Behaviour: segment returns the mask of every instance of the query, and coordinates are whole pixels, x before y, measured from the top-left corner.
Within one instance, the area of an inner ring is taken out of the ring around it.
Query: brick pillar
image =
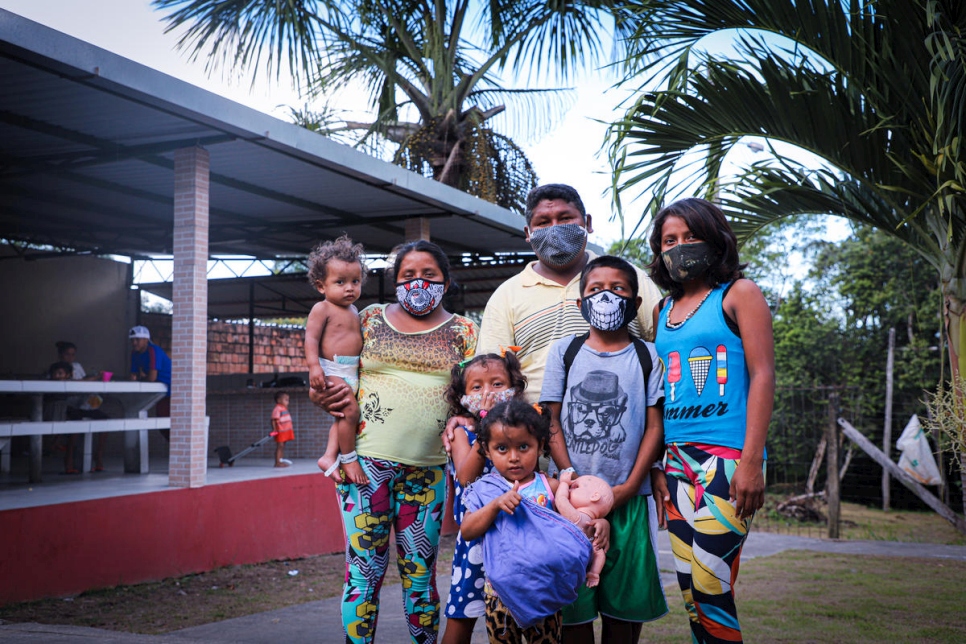
[[[201,147],[178,149],[174,157],[174,190],[172,370],[171,432],[169,466],[169,485],[173,487],[199,487],[205,485],[207,464],[206,391],[207,324],[207,275],[209,211],[209,153]]]
[[[409,242],[421,240],[430,241],[430,220],[425,217],[413,217],[405,220],[405,241]]]

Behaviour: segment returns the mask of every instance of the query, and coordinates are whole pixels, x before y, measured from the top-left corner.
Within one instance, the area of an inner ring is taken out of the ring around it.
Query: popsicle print
[[[718,345],[716,352],[716,360],[717,364],[716,369],[716,376],[719,387],[719,396],[725,396],[725,386],[728,380],[727,363],[727,348],[723,345]]]
[[[672,402],[676,400],[676,392],[675,394],[676,384],[681,380],[681,362],[679,352],[674,351],[668,354],[669,363],[668,374],[668,382],[670,385],[670,398]]]

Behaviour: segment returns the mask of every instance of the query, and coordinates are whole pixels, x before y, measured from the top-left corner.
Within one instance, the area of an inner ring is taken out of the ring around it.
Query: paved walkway
[[[129,634],[91,628],[32,624],[0,624],[0,640],[7,644],[78,644],[95,642],[109,644],[188,644],[196,642],[252,644],[277,644],[281,642],[342,642],[339,597],[323,600],[190,628],[159,636]],[[966,561],[966,547],[877,541],[837,541],[754,532],[747,540],[742,559],[773,555],[785,550],[809,550],[833,553],[902,557],[942,558]],[[395,584],[384,588],[377,640],[391,644],[409,642],[402,609],[401,585]],[[661,532],[659,540],[661,577],[669,592],[676,592],[670,546],[666,532]],[[486,642],[485,630],[480,619],[474,634],[473,644]],[[444,598],[448,587],[448,579],[440,578],[440,593]]]

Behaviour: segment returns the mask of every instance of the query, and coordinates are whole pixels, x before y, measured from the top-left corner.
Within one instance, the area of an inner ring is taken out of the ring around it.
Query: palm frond
[[[320,51],[318,47],[320,3],[315,0],[288,0],[281,2],[266,0],[154,0],[152,4],[157,9],[165,13],[166,32],[184,30],[178,41],[178,48],[191,54],[192,60],[204,53],[206,57],[206,67],[209,71],[224,66],[252,70],[253,81],[263,67],[277,78],[287,69],[296,80],[305,83],[320,59]]]

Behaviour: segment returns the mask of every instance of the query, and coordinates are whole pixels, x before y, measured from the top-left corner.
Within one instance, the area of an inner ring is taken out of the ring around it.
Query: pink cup
[[[112,380],[113,372],[107,371],[103,371],[102,374],[102,378],[104,382],[108,382]]]

